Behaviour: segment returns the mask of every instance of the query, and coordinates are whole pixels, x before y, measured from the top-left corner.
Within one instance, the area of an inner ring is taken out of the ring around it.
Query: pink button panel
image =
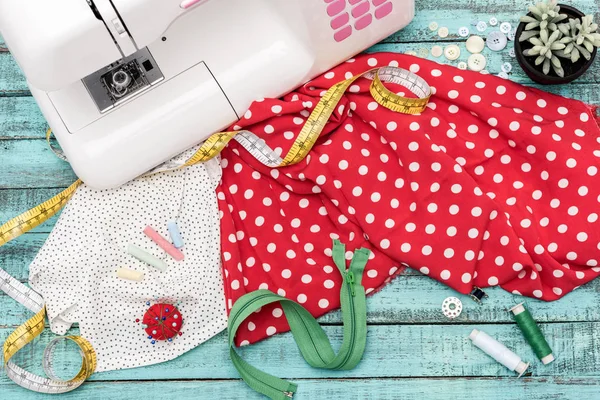
[[[389,0],[323,0],[328,4],[326,10],[331,19],[330,27],[334,30],[334,40],[341,42],[352,36],[355,31],[359,31],[364,29],[371,25],[375,19],[379,20],[391,14],[393,10],[393,3]]]

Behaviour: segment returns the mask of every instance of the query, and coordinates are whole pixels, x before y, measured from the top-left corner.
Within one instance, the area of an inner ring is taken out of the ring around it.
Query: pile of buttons
[[[501,52],[509,47],[508,55],[513,59],[515,56],[514,48],[508,45],[509,41],[514,41],[516,29],[510,22],[501,22],[495,17],[493,17],[487,22],[479,20],[471,21],[470,25],[475,28],[477,32],[483,34],[487,32],[484,37],[475,34],[471,35],[470,30],[468,26],[463,26],[459,28],[457,33],[460,38],[467,38],[465,44],[466,50],[469,55],[467,61],[458,61],[457,68],[464,70],[468,69],[484,73],[489,73],[488,69],[490,65],[484,54],[485,47],[494,52]],[[438,58],[443,55],[448,61],[455,61],[459,59],[461,55],[461,48],[456,44],[450,44],[444,47],[437,45],[433,46],[430,52],[427,50],[427,55],[431,54],[434,58]],[[446,27],[440,27],[438,23],[434,21],[429,24],[429,29],[443,39],[450,35],[450,30]],[[508,61],[504,61],[500,66],[499,71],[492,71],[501,77],[507,79],[512,70],[512,64]],[[425,49],[420,49],[418,56],[425,57]],[[416,51],[408,51],[407,54],[417,55]]]

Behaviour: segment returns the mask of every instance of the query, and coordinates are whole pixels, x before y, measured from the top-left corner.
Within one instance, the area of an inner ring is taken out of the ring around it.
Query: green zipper
[[[345,247],[338,240],[334,240],[332,254],[335,263],[343,278],[344,283],[340,289],[340,296],[343,320],[343,343],[337,355],[336,355],[324,331],[313,316],[301,305],[267,290],[258,290],[242,296],[234,305],[231,311],[228,326],[230,354],[233,363],[242,378],[252,389],[274,400],[289,400],[297,390],[297,385],[262,372],[244,361],[235,350],[234,341],[235,335],[242,322],[258,309],[272,303],[280,302],[295,340],[302,355],[309,365],[316,368],[346,370],[354,368],[361,360],[366,344],[366,297],[362,281],[362,276],[370,254],[369,249],[359,249],[354,252],[350,267],[346,270]]]

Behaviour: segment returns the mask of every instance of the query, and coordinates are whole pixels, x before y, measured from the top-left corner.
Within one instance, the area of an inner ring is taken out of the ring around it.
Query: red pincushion
[[[179,310],[174,305],[168,304],[155,304],[148,309],[143,318],[143,323],[147,325],[146,332],[153,339],[163,341],[175,337],[180,331],[183,324],[183,319]]]

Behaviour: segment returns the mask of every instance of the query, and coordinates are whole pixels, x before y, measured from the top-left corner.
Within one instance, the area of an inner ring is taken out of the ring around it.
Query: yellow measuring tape
[[[233,138],[237,141],[256,158],[264,164],[273,168],[289,166],[298,163],[306,157],[316,142],[343,95],[356,80],[362,77],[372,80],[370,91],[371,95],[378,104],[395,112],[410,114],[417,114],[425,110],[431,94],[431,89],[423,79],[409,71],[395,67],[384,67],[373,69],[333,85],[323,96],[308,118],[287,154],[282,158],[261,139],[251,132],[245,130],[217,133],[210,136],[190,158],[180,163],[166,165],[149,172],[149,174],[181,168],[207,161],[217,156]],[[81,337],[71,336],[54,339],[47,347],[43,359],[44,369],[49,378],[43,378],[25,371],[10,360],[15,354],[44,331],[45,309],[43,299],[36,293],[0,269],[0,288],[16,300],[37,314],[15,330],[5,342],[3,348],[5,369],[9,378],[18,384],[31,390],[46,393],[63,393],[77,388],[92,374],[96,366],[96,356],[91,344]],[[60,211],[83,182],[79,180],[54,197],[9,221],[0,227],[0,246],[40,225]],[[76,377],[67,381],[62,381],[57,378],[52,370],[52,354],[57,343],[62,340],[71,340],[79,346],[82,359],[82,367]],[[417,98],[409,98],[397,95],[386,88],[383,82],[400,84],[415,94]],[[52,130],[48,130],[46,137],[52,149],[61,159],[66,160],[61,151],[53,147],[50,141]]]

